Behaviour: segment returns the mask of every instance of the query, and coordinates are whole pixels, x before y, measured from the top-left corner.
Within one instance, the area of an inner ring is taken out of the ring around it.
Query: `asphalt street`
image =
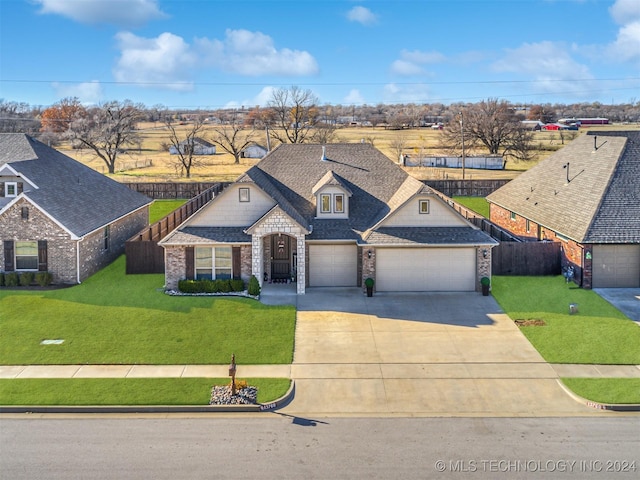
[[[270,413],[229,416],[221,414],[189,418],[150,416],[68,418],[32,415],[0,417],[0,478],[5,479],[94,479],[297,479],[498,478],[510,479],[539,478],[612,479],[638,478],[640,467],[640,417],[615,414],[607,418],[309,418]]]

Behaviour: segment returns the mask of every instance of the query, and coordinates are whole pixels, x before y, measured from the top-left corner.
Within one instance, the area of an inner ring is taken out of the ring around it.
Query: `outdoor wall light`
[[[487,258],[488,254],[488,250],[486,249],[484,249],[482,253],[483,257],[483,258]]]
[[[367,255],[369,259],[372,257],[372,251],[370,250],[368,250]]]

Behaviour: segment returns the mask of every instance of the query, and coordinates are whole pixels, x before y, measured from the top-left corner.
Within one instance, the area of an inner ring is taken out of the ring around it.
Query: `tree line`
[[[65,98],[47,108],[32,107],[24,103],[0,101],[0,132],[25,132],[49,144],[67,140],[76,148],[87,148],[103,161],[110,173],[114,173],[119,156],[131,149],[140,148],[141,141],[140,122],[159,122],[167,132],[165,148],[174,147],[179,168],[186,177],[190,177],[192,168],[199,166],[196,144],[201,138],[211,142],[234,157],[238,164],[243,150],[267,129],[270,141],[276,145],[280,143],[331,143],[337,140],[337,129],[355,125],[398,130],[436,125],[442,128],[440,139],[442,149],[452,152],[464,151],[464,147],[471,148],[483,147],[491,154],[509,156],[525,161],[533,157],[532,132],[523,126],[520,120],[537,120],[548,123],[564,117],[604,117],[613,122],[640,122],[640,102],[634,100],[621,105],[605,105],[597,102],[567,105],[553,104],[520,105],[497,99],[488,99],[476,103],[432,104],[402,104],[367,106],[322,105],[312,91],[294,87],[275,89],[266,107],[240,108],[209,110],[172,110],[160,105],[149,107],[129,100],[105,102],[94,106],[85,106],[76,98]],[[404,146],[401,133],[393,144],[400,155]]]

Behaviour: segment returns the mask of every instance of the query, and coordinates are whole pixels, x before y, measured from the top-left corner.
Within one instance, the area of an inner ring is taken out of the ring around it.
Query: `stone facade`
[[[57,284],[72,284],[81,282],[123,254],[125,241],[148,225],[148,206],[112,223],[109,227],[109,248],[105,249],[105,238],[104,229],[100,229],[79,240],[72,239],[71,235],[28,201],[21,199],[0,217],[1,240],[26,241],[47,240],[47,269],[53,276],[53,282]],[[3,248],[0,254],[0,266],[4,267],[5,261]],[[27,218],[23,218],[23,208],[27,210]]]
[[[253,227],[252,232],[252,274],[256,276],[262,286],[266,269],[267,261],[270,257],[265,251],[265,247],[269,242],[264,243],[265,238],[271,235],[280,233],[285,234],[295,239],[295,247],[297,255],[297,294],[305,294],[306,278],[306,252],[305,237],[306,233],[302,227],[295,222],[279,208],[278,208],[262,219],[260,223]]]
[[[483,277],[487,277],[491,280],[491,249],[486,247],[476,248],[476,269],[477,273],[476,280],[476,291],[480,291],[482,287],[481,286],[480,281]]]
[[[359,256],[360,260],[359,265],[361,273],[359,283],[362,288],[365,293],[366,291],[365,279],[369,278],[376,279],[376,251],[375,247],[368,247],[364,248],[360,247],[358,249],[360,254]],[[374,282],[374,293],[376,289]],[[371,255],[368,253],[371,252]]]
[[[186,279],[186,246],[165,246],[165,289],[170,290],[176,290],[178,287],[178,282],[182,279]]]

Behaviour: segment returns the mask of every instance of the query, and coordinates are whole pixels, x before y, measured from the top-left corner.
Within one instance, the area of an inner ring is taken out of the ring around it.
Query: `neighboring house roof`
[[[201,146],[210,148],[211,147],[215,147],[215,144],[212,143],[202,138],[198,137],[194,137],[192,140],[193,144],[201,145]],[[180,142],[180,145],[192,143],[188,140],[183,140],[185,141]]]
[[[152,202],[149,198],[105,176],[25,134],[0,134],[0,169],[8,166],[19,176],[38,188],[26,189],[21,195],[36,205],[53,218],[73,235],[79,238],[124,216]]]
[[[605,132],[591,132],[578,138],[562,149],[522,174],[488,196],[487,200],[519,215],[580,243],[640,243],[640,140],[640,131],[609,131]]]

